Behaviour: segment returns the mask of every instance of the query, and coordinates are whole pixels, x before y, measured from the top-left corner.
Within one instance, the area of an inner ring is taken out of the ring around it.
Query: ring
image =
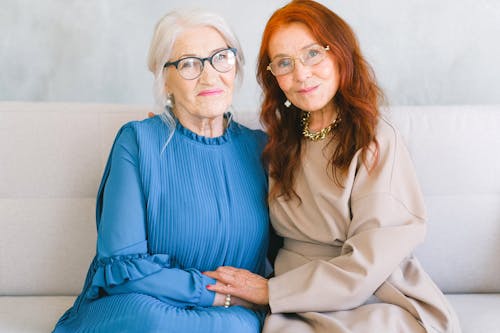
[[[226,308],[226,309],[230,307],[231,305],[231,296],[232,295],[228,294],[225,297],[224,308]]]

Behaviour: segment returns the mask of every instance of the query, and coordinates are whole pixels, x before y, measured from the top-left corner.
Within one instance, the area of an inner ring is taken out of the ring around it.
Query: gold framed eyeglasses
[[[298,59],[303,65],[308,66],[312,66],[318,64],[324,60],[327,52],[331,48],[328,46],[323,46],[315,44],[302,50],[297,57],[285,56],[279,56],[275,57],[267,67],[267,71],[268,70],[275,76],[280,76],[288,74],[294,71],[295,64],[295,60]]]
[[[208,61],[215,70],[221,73],[225,73],[233,69],[236,63],[236,58],[237,48],[228,48],[226,49],[220,50],[208,57],[203,58],[195,57],[185,57],[175,61],[165,63],[163,67],[164,69],[170,66],[174,66],[182,77],[187,80],[193,80],[201,76],[204,68],[205,61]]]

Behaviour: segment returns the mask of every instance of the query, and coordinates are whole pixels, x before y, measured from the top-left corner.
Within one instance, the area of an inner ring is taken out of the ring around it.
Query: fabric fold
[[[94,299],[99,297],[99,290],[102,288],[107,288],[123,284],[129,281],[137,280],[156,273],[165,268],[170,268],[172,264],[170,256],[165,254],[157,254],[153,255],[147,254],[134,254],[132,255],[124,255],[111,257],[101,258],[97,260],[97,268],[87,293],[87,298]]]

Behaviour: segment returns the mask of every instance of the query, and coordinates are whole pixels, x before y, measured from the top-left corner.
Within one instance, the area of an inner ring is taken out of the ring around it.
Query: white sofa
[[[152,108],[142,106],[71,103],[44,103],[0,102],[0,332],[50,332],[59,316],[71,305],[82,286],[87,269],[95,250],[95,230],[94,213],[96,192],[112,141],[118,128],[128,120],[144,118]],[[393,107],[389,114],[404,136],[415,164],[428,208],[429,230],[426,242],[417,249],[417,255],[426,269],[446,294],[458,313],[464,333],[500,333],[500,106],[441,106],[437,107]],[[242,112],[234,116],[252,127],[258,126],[258,115]]]

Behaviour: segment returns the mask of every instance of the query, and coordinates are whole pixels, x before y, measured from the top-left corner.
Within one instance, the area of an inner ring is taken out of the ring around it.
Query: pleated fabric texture
[[[264,313],[237,306],[228,308],[211,306],[215,295],[204,287],[216,281],[203,275],[202,271],[213,270],[222,265],[240,267],[263,275],[268,242],[269,219],[266,198],[268,188],[267,176],[260,159],[266,138],[264,132],[251,130],[231,120],[223,136],[212,138],[199,136],[178,123],[170,143],[165,146],[169,135],[168,128],[158,116],[139,122],[125,124],[117,135],[105,170],[97,198],[96,218],[98,234],[96,255],[90,266],[82,292],[73,305],[58,322],[53,332],[220,332],[228,330],[240,332],[260,332],[264,317]]]

